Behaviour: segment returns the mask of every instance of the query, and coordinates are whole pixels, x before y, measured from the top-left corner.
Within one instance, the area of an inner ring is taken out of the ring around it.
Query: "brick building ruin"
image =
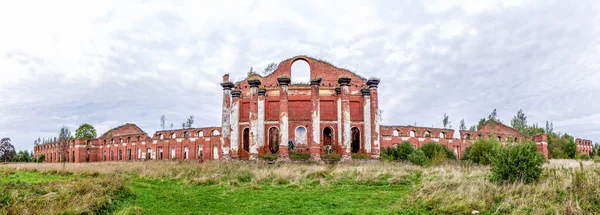
[[[71,139],[68,144],[53,143],[35,146],[34,151],[35,155],[45,155],[46,162],[78,162],[189,159],[220,160],[240,159],[255,160],[262,154],[276,154],[279,160],[289,160],[289,153],[308,153],[311,161],[320,161],[323,154],[334,153],[340,154],[343,161],[352,159],[351,153],[363,154],[375,159],[379,159],[380,149],[407,141],[417,148],[428,142],[434,142],[448,146],[458,157],[462,157],[465,147],[469,146],[473,140],[491,137],[497,138],[502,142],[510,142],[530,139],[536,142],[539,151],[547,157],[547,138],[544,134],[531,137],[521,136],[519,132],[500,123],[487,122],[478,131],[460,130],[460,138],[454,138],[454,130],[449,129],[408,126],[388,126],[379,124],[378,90],[380,79],[367,79],[347,70],[336,67],[328,63],[305,56],[296,56],[280,63],[275,71],[268,75],[251,74],[244,80],[237,82],[231,82],[227,73],[222,80],[223,94],[221,126],[158,131],[150,136],[134,124],[126,124],[110,130],[96,139]],[[297,83],[291,79],[291,65],[298,60],[308,63],[310,70],[310,83]],[[293,152],[288,149],[291,143],[294,147]]]
[[[581,153],[592,154],[593,152],[593,144],[591,140],[577,138],[575,141],[576,142],[577,152]]]

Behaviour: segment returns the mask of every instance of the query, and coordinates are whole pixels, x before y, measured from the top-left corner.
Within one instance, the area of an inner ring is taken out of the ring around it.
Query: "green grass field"
[[[600,182],[600,170],[597,166],[583,167],[546,167],[543,179],[539,182],[531,184],[494,184],[488,180],[489,168],[461,163],[450,163],[439,166],[424,168],[403,163],[371,162],[366,161],[324,165],[305,163],[288,163],[278,164],[235,162],[230,163],[208,162],[203,164],[173,161],[169,162],[103,163],[75,164],[12,164],[0,166],[0,214],[465,214],[477,209],[483,214],[564,214],[583,214],[599,212],[600,192],[596,187]]]

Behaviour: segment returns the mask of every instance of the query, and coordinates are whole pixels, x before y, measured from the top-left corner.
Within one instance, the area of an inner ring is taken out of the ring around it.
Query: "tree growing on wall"
[[[527,117],[523,111],[524,110],[520,109],[515,116],[514,115],[511,121],[511,127],[516,130],[520,132],[521,134],[525,134],[528,128],[527,121]]]
[[[96,130],[92,125],[85,123],[81,125],[80,125],[76,131],[75,136],[77,138],[82,138],[91,139],[96,138],[97,134],[96,135]]]
[[[449,115],[448,115],[445,113],[444,112],[443,123],[444,128],[447,128],[448,124],[449,126],[451,122],[449,120]]]
[[[464,119],[461,119],[459,127],[459,130],[466,130],[467,129],[465,123]]]
[[[11,142],[11,139],[9,138],[2,138],[0,141],[0,161],[7,162],[11,161],[16,154],[15,149]]]
[[[161,126],[164,131],[165,129],[165,125],[166,119],[165,115],[162,115],[160,119],[161,121]]]
[[[192,115],[190,115],[186,121],[186,124],[188,128],[191,128],[194,123],[194,116]]]
[[[271,63],[266,67],[265,68],[263,72],[263,76],[264,76],[268,75],[272,73],[277,69],[278,65],[279,64],[277,64],[273,62]]]

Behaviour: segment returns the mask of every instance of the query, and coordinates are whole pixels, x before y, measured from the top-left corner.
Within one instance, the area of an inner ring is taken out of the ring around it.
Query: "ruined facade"
[[[591,140],[577,138],[575,141],[576,142],[577,152],[582,153],[592,154],[593,152],[593,144]]]
[[[134,124],[128,124],[112,129],[96,139],[73,139],[66,145],[54,143],[37,146],[33,149],[36,155],[44,154],[47,162],[65,161],[76,162],[146,160],[189,159],[220,160],[239,159],[257,160],[259,155],[276,154],[279,160],[289,160],[290,153],[307,153],[312,161],[320,161],[323,154],[335,153],[340,154],[342,160],[350,160],[353,153],[366,155],[374,159],[379,158],[380,150],[407,141],[417,147],[429,142],[435,142],[447,145],[460,158],[464,150],[473,140],[494,135],[502,142],[510,142],[530,138],[538,144],[538,149],[547,156],[547,140],[545,134],[532,137],[522,137],[516,130],[498,123],[487,123],[477,131],[460,130],[460,138],[454,138],[454,130],[447,129],[407,126],[385,126],[379,124],[378,89],[380,81],[376,79],[367,79],[344,69],[338,68],[328,63],[305,56],[297,56],[280,63],[275,71],[265,76],[251,74],[244,80],[237,82],[231,82],[228,75],[224,75],[221,84],[223,89],[222,118],[220,127],[213,127],[157,131],[153,136],[149,136]],[[297,83],[291,79],[291,67],[294,62],[300,60],[305,61],[310,66],[310,83]]]

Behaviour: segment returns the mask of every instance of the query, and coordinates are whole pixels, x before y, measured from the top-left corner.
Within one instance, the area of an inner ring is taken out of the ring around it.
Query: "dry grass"
[[[261,184],[302,186],[311,185],[332,186],[339,184],[373,184],[382,185],[420,182],[415,185],[411,203],[406,205],[399,205],[398,208],[422,207],[435,213],[441,214],[446,213],[457,214],[470,213],[474,210],[504,214],[576,214],[600,213],[600,191],[597,187],[600,183],[600,169],[597,164],[591,163],[580,164],[573,161],[558,160],[547,163],[544,169],[544,174],[539,182],[528,184],[496,184],[489,180],[489,167],[479,166],[461,162],[447,162],[439,166],[425,168],[404,163],[358,161],[328,165],[305,163],[283,163],[269,164],[265,162],[207,162],[200,164],[196,162],[167,161],[149,162],[118,162],[75,164],[9,164],[0,166],[12,169],[36,169],[42,171],[61,171],[91,174],[97,173],[111,175],[118,175],[164,179],[179,179],[187,183],[207,185],[254,186]],[[116,184],[122,183],[116,180]]]
[[[110,210],[111,204],[121,192],[125,192],[126,189],[122,178],[98,175],[74,175],[63,172],[53,172],[50,174],[61,174],[71,179],[44,181],[37,183],[30,183],[18,180],[1,183],[0,206],[0,214],[86,214],[103,213]],[[0,169],[3,175],[18,174],[24,174],[15,172],[14,170]]]
[[[584,214],[600,212],[600,192],[597,187],[600,182],[600,169],[595,166],[579,166],[575,168],[557,167],[550,165],[544,169],[544,174],[540,182],[529,184],[495,184],[489,180],[489,167],[462,165],[463,166],[452,165],[427,168],[423,173],[422,182],[416,190],[414,194],[418,201],[423,201],[433,210],[438,213],[469,213],[475,210],[504,214]]]
[[[289,184],[302,186],[308,182],[317,182],[323,185],[342,182],[365,183],[404,183],[408,177],[412,177],[423,170],[419,167],[400,163],[393,163],[366,161],[359,161],[329,165],[302,163],[283,163],[269,164],[265,162],[244,162],[240,161],[228,162],[205,162],[201,164],[191,161],[151,161],[147,162],[110,162],[96,163],[36,164],[30,163],[8,164],[2,166],[14,169],[36,169],[42,171],[61,171],[94,174],[92,173],[107,174],[129,174],[144,177],[166,179],[181,179],[190,183],[235,185],[239,183],[250,182],[257,184],[271,183],[276,184]]]

